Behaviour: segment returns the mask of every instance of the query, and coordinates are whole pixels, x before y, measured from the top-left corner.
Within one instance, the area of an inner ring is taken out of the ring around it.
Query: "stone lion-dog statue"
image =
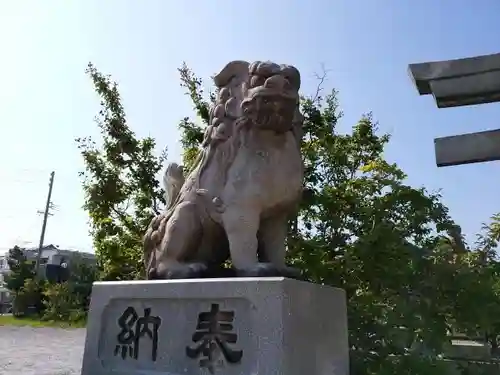
[[[171,279],[205,277],[220,277],[225,261],[231,260],[235,276],[276,276],[297,277],[299,272],[285,265],[287,226],[289,217],[297,212],[303,189],[303,165],[300,149],[303,117],[299,109],[300,74],[296,67],[266,62],[231,61],[213,78],[217,89],[216,102],[210,110],[210,119],[198,158],[185,180],[182,167],[174,163],[168,165],[164,177],[167,205],[164,212],[152,219],[144,238],[144,261],[148,279]]]

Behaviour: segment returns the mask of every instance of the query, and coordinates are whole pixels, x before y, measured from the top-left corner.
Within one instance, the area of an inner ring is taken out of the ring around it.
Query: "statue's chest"
[[[231,172],[229,178],[236,188],[248,191],[260,192],[267,191],[266,195],[274,192],[278,197],[285,198],[283,195],[295,195],[297,190],[301,188],[303,176],[302,163],[299,151],[291,134],[281,142],[272,139],[268,142],[262,142],[241,148],[231,168]]]
[[[274,180],[284,176],[293,177],[289,174],[292,173],[298,172],[297,168],[300,162],[300,158],[295,149],[264,149],[250,150],[248,157],[248,161],[247,166],[250,173],[249,177],[253,179],[264,178],[267,180]]]

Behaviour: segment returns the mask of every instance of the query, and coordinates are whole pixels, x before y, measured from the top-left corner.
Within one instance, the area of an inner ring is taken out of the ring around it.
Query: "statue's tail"
[[[155,278],[156,253],[156,249],[163,237],[165,233],[166,224],[169,217],[168,211],[173,207],[179,195],[181,189],[184,183],[183,168],[175,163],[170,163],[167,167],[163,179],[163,183],[165,191],[166,208],[163,213],[153,218],[149,225],[143,240],[143,257],[147,278],[150,279]]]
[[[175,163],[170,163],[167,167],[163,178],[163,182],[165,191],[166,209],[169,210],[173,205],[176,200],[183,185],[185,180],[183,173],[183,168]]]

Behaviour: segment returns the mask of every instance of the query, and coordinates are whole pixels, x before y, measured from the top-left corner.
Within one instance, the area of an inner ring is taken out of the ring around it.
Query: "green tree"
[[[79,304],[79,309],[86,314],[90,304],[90,300],[93,282],[98,279],[98,275],[96,266],[87,262],[79,256],[74,256],[71,261],[70,267],[69,278],[67,282],[70,286],[69,290],[76,297]]]
[[[49,321],[78,321],[84,319],[86,315],[84,310],[82,309],[80,297],[77,293],[75,293],[74,285],[68,282],[48,284],[44,291],[45,300],[44,301],[44,305],[45,309],[42,318]]]
[[[497,250],[500,239],[500,214],[496,214],[492,216],[489,224],[483,224],[482,233],[479,234],[475,244],[474,261],[477,270],[472,277],[476,280],[471,280],[484,292],[488,285],[492,285],[491,292],[474,307],[477,309],[483,309],[486,315],[481,322],[481,327],[485,333],[485,338],[492,350],[492,354],[498,357],[500,356],[500,263],[498,259]]]
[[[93,65],[89,64],[86,72],[92,80],[95,90],[100,98],[101,109],[96,119],[102,138],[99,144],[89,137],[75,139],[85,162],[83,189],[85,193],[85,208],[89,214],[94,246],[98,259],[101,279],[108,280],[134,279],[143,275],[142,258],[142,237],[153,215],[159,213],[161,206],[164,202],[163,193],[156,177],[163,165],[165,153],[155,156],[155,140],[150,137],[138,139],[127,123],[117,83],[112,81],[110,77],[99,72]]]
[[[20,316],[33,313],[40,314],[43,310],[43,292],[44,284],[43,280],[35,280],[36,271],[34,262],[27,260],[22,248],[15,246],[8,251],[7,261],[11,272],[6,277],[6,286],[13,294],[13,312],[16,316]]]
[[[46,284],[44,280],[39,280],[32,278],[30,278],[25,280],[23,287],[15,293],[13,304],[13,313],[15,316],[34,315],[38,315],[43,314],[44,308],[44,291]]]
[[[204,128],[209,125],[209,109],[211,104],[215,102],[215,96],[213,92],[210,93],[207,101],[204,95],[203,82],[189,68],[184,62],[182,67],[178,69],[180,75],[181,85],[186,91],[192,102],[193,108],[197,116],[198,122],[194,122],[188,117],[183,118],[179,123],[178,127],[181,132],[181,143],[183,147],[183,162],[186,172],[192,167],[194,163],[204,136]]]
[[[68,271],[68,277],[66,281],[46,283],[43,293],[44,298],[43,302],[44,310],[42,319],[52,321],[79,321],[85,319],[89,308],[92,285],[97,278],[97,270],[95,266],[76,254],[71,260]]]
[[[35,274],[35,268],[33,262],[28,261],[21,248],[15,245],[13,248],[9,250],[7,257],[7,261],[10,271],[10,272],[6,277],[6,286],[9,290],[15,294],[19,292],[23,287],[26,280],[34,278]]]

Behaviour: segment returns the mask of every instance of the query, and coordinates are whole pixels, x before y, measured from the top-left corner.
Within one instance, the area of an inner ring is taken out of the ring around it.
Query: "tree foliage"
[[[28,261],[21,248],[17,246],[9,250],[7,261],[11,271],[6,278],[6,286],[14,294],[13,311],[16,316],[22,316],[28,314],[37,314],[49,320],[78,320],[85,317],[89,307],[92,284],[97,278],[95,267],[84,262],[82,258],[77,255],[72,258],[68,281],[64,283],[48,281],[44,278],[37,280],[35,276],[35,265],[33,261]]]
[[[178,127],[181,132],[181,143],[183,147],[183,164],[186,171],[192,167],[200,148],[204,135],[204,127],[209,126],[209,112],[210,104],[215,102],[215,94],[210,93],[207,101],[204,97],[204,90],[202,84],[202,80],[196,76],[188,67],[185,62],[179,70],[181,85],[185,90],[192,102],[194,111],[198,120],[201,124],[193,121],[188,117],[183,118],[179,124]]]
[[[13,303],[13,313],[15,316],[36,315],[43,314],[44,308],[44,296],[43,292],[46,285],[45,281],[32,278],[26,279],[22,288],[15,293]]]
[[[10,272],[6,277],[6,288],[15,294],[20,291],[23,287],[26,280],[34,278],[35,274],[35,268],[33,262],[28,261],[21,248],[17,246],[15,246],[8,251],[7,257],[7,261],[10,271]]]
[[[97,279],[97,271],[95,266],[87,262],[80,256],[77,253],[71,260],[67,279],[63,282],[47,283],[43,291],[44,299],[44,310],[42,319],[52,321],[65,321],[76,322],[85,319],[88,313],[93,282]]]
[[[43,293],[44,281],[35,279],[36,271],[34,262],[28,260],[23,251],[19,246],[15,246],[8,251],[7,261],[10,271],[6,278],[6,287],[10,290],[13,295],[13,311],[14,315],[19,316],[30,314],[40,314],[43,310]]]
[[[90,137],[78,138],[76,140],[85,164],[83,187],[85,194],[85,210],[89,213],[91,232],[101,272],[100,278],[106,280],[135,279],[143,274],[141,258],[142,237],[153,215],[159,213],[164,200],[157,176],[163,164],[165,153],[155,156],[155,140],[150,137],[138,139],[127,123],[117,83],[112,81],[110,77],[99,72],[93,65],[89,64],[86,72],[93,82],[94,88],[100,99],[101,108],[95,120],[100,130],[102,138],[99,144]]]
[[[464,242],[459,227],[450,217],[438,194],[407,185],[405,173],[396,165],[385,160],[383,152],[391,136],[381,134],[371,114],[364,115],[346,135],[337,131],[342,115],[335,90],[322,97],[320,86],[314,96],[303,98],[301,106],[304,117],[304,137],[301,145],[305,168],[305,193],[297,218],[291,218],[287,242],[289,262],[300,269],[310,281],[346,289],[348,310],[352,374],[446,374],[446,362],[440,361],[451,333],[486,334],[491,343],[495,342],[500,325],[492,315],[498,316],[499,269],[494,251],[500,234],[500,217],[485,229],[485,233],[472,249]],[[92,221],[92,231],[98,256],[106,279],[135,277],[141,272],[139,240],[149,219],[162,199],[161,191],[154,177],[161,167],[162,159],[152,157],[154,140],[138,141],[127,127],[116,84],[90,66],[88,71],[101,98],[103,107],[98,124],[102,131],[104,147],[99,149],[87,140],[79,140],[87,170],[85,186],[86,206]],[[184,64],[180,70],[181,84],[192,101],[197,120],[186,117],[179,123],[185,170],[190,169],[196,157],[208,120],[208,106],[213,100],[213,94],[204,95],[202,81]],[[129,201],[133,202],[135,209],[126,208]],[[142,141],[150,146],[143,152]]]
[[[49,321],[69,321],[74,322],[82,320],[86,317],[86,310],[82,306],[82,295],[75,290],[75,284],[68,282],[61,283],[48,284],[44,291],[44,312],[42,318]]]
[[[475,300],[471,301],[474,305],[474,308],[483,311],[483,320],[479,323],[486,333],[485,338],[492,350],[494,356],[500,357],[500,263],[498,260],[497,250],[500,239],[500,213],[493,215],[489,224],[483,224],[482,233],[479,234],[475,245],[474,259],[476,265],[479,264],[478,271],[475,272],[471,280],[478,289],[481,289],[482,294],[477,295]],[[478,296],[484,297],[480,300]],[[484,293],[488,293],[485,298]]]

